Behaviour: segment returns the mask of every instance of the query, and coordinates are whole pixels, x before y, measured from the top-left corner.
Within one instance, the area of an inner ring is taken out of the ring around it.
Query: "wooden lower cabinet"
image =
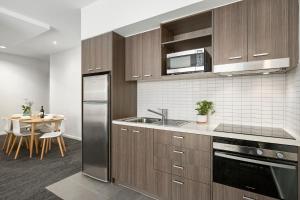
[[[117,125],[113,125],[112,130],[112,176],[116,183],[127,186],[162,200],[211,200],[211,171],[211,159],[208,152],[180,147],[172,145],[168,141],[172,141],[170,134],[173,132],[163,132],[150,129]],[[161,136],[156,133],[163,133]]]
[[[117,183],[142,190],[151,193],[155,193],[155,173],[153,167],[153,130],[149,129],[133,127],[125,126],[113,125],[112,132],[112,178],[114,178]]]
[[[171,174],[162,172],[160,171],[155,171],[155,176],[156,182],[155,180],[156,189],[155,193],[157,197],[161,200],[172,200],[172,187],[171,182],[172,178]]]
[[[180,177],[176,176],[172,176],[172,200],[210,200],[211,194],[210,185],[194,181]]]
[[[268,197],[250,192],[227,186],[216,183],[213,183],[213,200],[279,200],[277,199],[276,199]]]

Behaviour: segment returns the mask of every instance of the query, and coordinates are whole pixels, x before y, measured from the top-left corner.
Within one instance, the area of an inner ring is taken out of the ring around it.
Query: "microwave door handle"
[[[270,162],[258,160],[247,158],[242,157],[238,156],[230,155],[225,153],[219,152],[216,151],[214,154],[215,156],[229,159],[241,161],[250,163],[263,165],[273,167],[288,169],[296,170],[296,166],[292,165],[282,164]]]

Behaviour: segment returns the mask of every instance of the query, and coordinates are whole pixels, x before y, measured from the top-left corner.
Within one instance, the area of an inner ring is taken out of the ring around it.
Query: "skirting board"
[[[73,136],[74,135],[63,134],[64,137],[77,140],[80,141],[81,141],[81,137]]]

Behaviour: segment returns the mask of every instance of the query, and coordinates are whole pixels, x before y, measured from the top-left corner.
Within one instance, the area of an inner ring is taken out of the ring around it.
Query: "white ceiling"
[[[15,0],[0,0],[0,46],[3,45],[8,47],[5,49],[0,49],[0,52],[10,53],[25,56],[43,59],[48,59],[51,54],[80,45],[81,36],[80,35],[80,8],[81,8],[95,1],[96,0]],[[53,45],[53,41],[57,41],[57,45]]]

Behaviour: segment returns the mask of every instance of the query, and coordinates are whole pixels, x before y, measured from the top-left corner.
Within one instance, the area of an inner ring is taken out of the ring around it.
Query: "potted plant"
[[[22,104],[23,116],[31,116],[31,110],[33,103],[32,101],[27,101],[29,100],[25,99],[25,102],[23,106]]]
[[[213,114],[215,112],[214,107],[214,106],[213,102],[208,101],[206,100],[202,100],[204,101],[197,102],[196,105],[197,106],[195,110],[199,111],[198,112],[197,123],[207,123],[208,119],[208,114],[211,113]]]

